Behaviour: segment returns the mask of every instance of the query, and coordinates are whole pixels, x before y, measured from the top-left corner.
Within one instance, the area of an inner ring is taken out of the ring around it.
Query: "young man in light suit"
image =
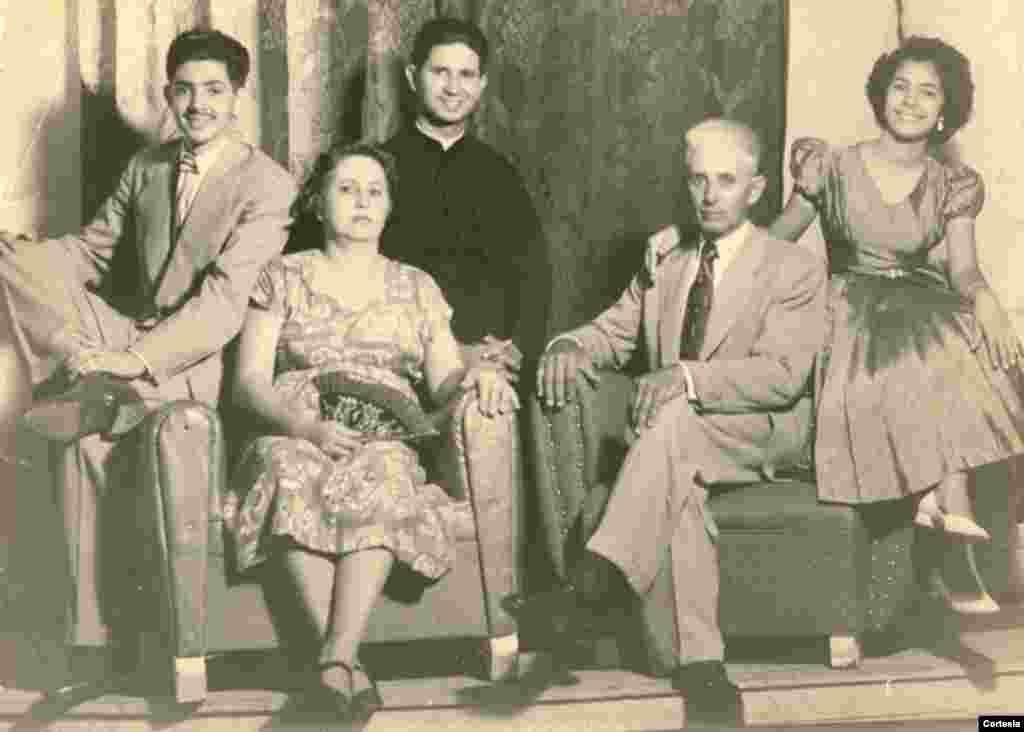
[[[675,681],[687,700],[687,720],[734,721],[739,712],[738,694],[723,670],[723,641],[717,623],[718,584],[715,522],[706,507],[707,495],[721,483],[755,481],[802,460],[813,427],[808,387],[815,357],[824,339],[825,265],[808,251],[773,237],[748,221],[748,212],[762,194],[766,183],[759,170],[760,142],[748,125],[715,118],[695,126],[686,135],[688,184],[702,233],[696,241],[682,241],[674,226],[651,237],[645,266],[617,301],[593,321],[554,339],[539,362],[537,391],[551,408],[561,408],[583,381],[597,381],[596,368],[623,367],[642,340],[650,357],[649,372],[638,380],[631,413],[632,442],[598,528],[587,544],[583,559],[570,573],[570,587],[527,600],[525,608],[539,609],[567,628],[583,624],[569,621],[583,608],[600,609],[614,586],[627,586],[643,600],[660,571],[671,571],[675,595],[675,619],[680,643]]]
[[[31,387],[43,383],[72,385],[63,395],[27,412],[47,435],[69,443],[57,469],[58,498],[66,530],[72,581],[71,643],[76,646],[107,645],[112,622],[127,614],[111,587],[126,568],[111,558],[139,555],[128,533],[136,518],[114,511],[117,495],[133,495],[138,474],[130,439],[92,433],[126,431],[143,415],[168,400],[193,399],[213,405],[218,399],[223,372],[221,350],[241,328],[251,289],[260,270],[285,244],[295,186],[290,174],[255,147],[239,139],[233,130],[240,93],[249,71],[249,52],[236,40],[216,30],[192,30],[177,36],[167,52],[165,97],[179,128],[180,138],[140,152],[129,163],[112,195],[101,206],[92,221],[76,234],[40,242],[0,234],[0,305],[5,323],[0,338],[0,423],[7,429],[32,397]],[[113,274],[115,255],[120,259],[130,253],[136,271]],[[120,411],[133,409],[134,418],[124,419]]]

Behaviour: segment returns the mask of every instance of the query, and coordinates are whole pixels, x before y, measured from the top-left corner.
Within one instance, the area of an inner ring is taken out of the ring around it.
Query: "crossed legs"
[[[335,558],[311,552],[293,545],[283,552],[282,563],[320,643],[315,663],[319,685],[334,692],[342,706],[367,695],[379,707],[380,701],[372,681],[358,661],[358,651],[372,612],[394,564],[394,555],[385,548],[374,548],[358,551]]]
[[[631,447],[614,486],[602,522],[588,544],[588,549],[610,560],[622,570],[635,592],[644,598],[669,559],[676,593],[676,624],[680,639],[679,664],[722,659],[724,645],[717,624],[718,568],[715,542],[717,530],[706,508],[707,485],[762,480],[762,465],[792,463],[802,442],[800,435],[787,434],[766,414],[724,415],[698,415],[686,400],[674,400],[663,407],[654,426],[647,430]]]
[[[729,680],[723,663],[724,644],[718,622],[719,578],[718,574],[717,529],[707,507],[707,486],[759,480],[765,466],[790,464],[799,458],[803,435],[799,429],[791,434],[768,414],[721,415],[699,415],[686,400],[674,400],[663,407],[654,426],[641,435],[628,452],[599,527],[586,546],[589,551],[615,563],[640,598],[649,595],[661,571],[671,571],[674,595],[677,664],[673,681],[686,699],[687,720],[729,725],[739,721],[741,713],[738,688]]]

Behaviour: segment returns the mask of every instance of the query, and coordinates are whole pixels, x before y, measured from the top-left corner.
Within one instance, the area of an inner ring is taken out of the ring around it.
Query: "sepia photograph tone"
[[[1024,245],[1022,123],[1024,6],[1001,0],[0,0],[0,85],[7,102],[0,133],[0,730],[443,730],[650,732],[677,730],[968,730],[1024,728]]]

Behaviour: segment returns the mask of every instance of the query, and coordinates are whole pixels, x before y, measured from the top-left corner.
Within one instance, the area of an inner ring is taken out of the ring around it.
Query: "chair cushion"
[[[814,483],[803,481],[789,481],[746,484],[713,491],[709,498],[709,505],[712,509],[716,524],[722,529],[737,529],[750,528],[757,529],[780,528],[808,520],[834,522],[847,526],[853,526],[858,520],[856,510],[847,505],[820,502],[817,497],[817,489]]]
[[[795,636],[861,632],[866,626],[865,590],[871,571],[871,543],[856,510],[849,506],[819,502],[814,484],[797,481],[750,484],[714,492],[709,501],[720,535],[718,543],[721,581],[720,621],[724,634],[748,636]]]

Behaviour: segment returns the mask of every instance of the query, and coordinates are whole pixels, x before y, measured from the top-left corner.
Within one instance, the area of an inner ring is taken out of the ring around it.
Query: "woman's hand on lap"
[[[333,421],[316,421],[305,425],[301,430],[300,436],[308,440],[314,444],[330,457],[337,459],[349,455],[361,446],[358,432]]]

